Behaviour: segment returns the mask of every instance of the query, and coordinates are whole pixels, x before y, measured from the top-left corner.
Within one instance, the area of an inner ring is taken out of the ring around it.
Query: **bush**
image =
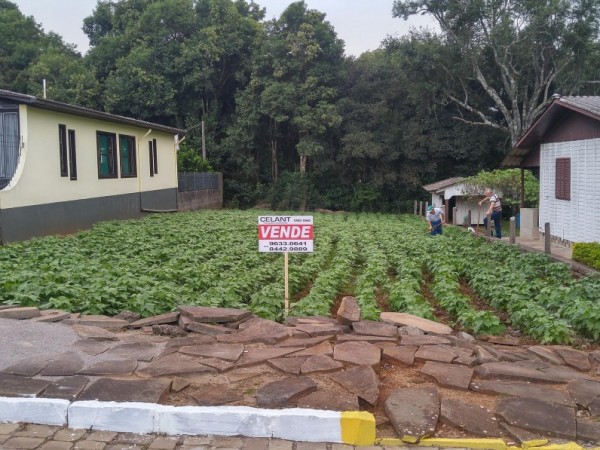
[[[597,270],[600,270],[600,243],[596,242],[591,243],[575,243],[573,247],[572,256],[573,260],[584,264],[588,266]]]

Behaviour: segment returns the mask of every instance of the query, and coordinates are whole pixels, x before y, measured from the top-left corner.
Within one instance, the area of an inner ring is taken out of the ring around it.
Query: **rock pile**
[[[324,317],[289,317],[285,324],[264,320],[245,310],[180,305],[178,311],[143,319],[125,311],[119,317],[85,316],[57,311],[41,311],[36,308],[0,307],[0,318],[68,324],[81,338],[59,355],[23,359],[0,371],[0,396],[36,396],[85,400],[89,399],[199,405],[241,404],[269,408],[302,407],[339,410],[365,409],[387,415],[377,420],[389,423],[398,436],[410,443],[444,430],[474,436],[501,437],[519,444],[554,438],[600,443],[600,351],[583,351],[564,346],[521,345],[516,338],[497,336],[471,336],[438,323],[402,313],[381,313],[381,322],[360,320],[360,309],[353,298],[345,297],[335,319]],[[390,386],[380,376],[385,367],[387,372],[418,371],[423,381]]]

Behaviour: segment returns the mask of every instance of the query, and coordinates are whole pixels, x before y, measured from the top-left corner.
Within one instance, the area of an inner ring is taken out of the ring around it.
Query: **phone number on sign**
[[[269,247],[269,251],[276,252],[301,252],[308,251],[308,247],[294,247],[281,246],[277,247]]]
[[[272,247],[281,246],[289,246],[287,247],[294,246],[306,246],[308,242],[304,241],[297,241],[299,242],[291,241],[269,241],[269,246],[274,246]]]

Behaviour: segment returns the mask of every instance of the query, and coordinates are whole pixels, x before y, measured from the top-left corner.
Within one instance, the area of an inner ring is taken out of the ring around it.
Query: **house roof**
[[[556,96],[553,100],[543,112],[528,129],[502,161],[501,166],[505,168],[520,167],[522,162],[526,159],[531,150],[539,146],[541,141],[544,136],[554,125],[568,114],[574,112],[590,117],[596,120],[600,121],[600,96],[570,96],[560,97]]]
[[[462,181],[464,177],[453,177],[430,184],[426,185],[423,186],[424,189],[430,192],[434,192],[439,190],[453,185]]]
[[[20,104],[25,104],[30,106],[53,111],[66,113],[101,120],[117,123],[131,125],[144,128],[150,128],[172,134],[183,134],[185,130],[145,121],[94,110],[51,100],[40,98],[30,95],[0,89],[0,99],[10,100]]]

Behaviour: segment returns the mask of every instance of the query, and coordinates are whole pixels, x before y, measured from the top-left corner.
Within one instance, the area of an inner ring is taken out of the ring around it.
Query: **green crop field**
[[[473,333],[498,334],[510,327],[542,342],[565,343],[581,337],[597,340],[600,336],[599,278],[573,279],[566,265],[549,262],[544,255],[523,253],[508,245],[487,242],[461,230],[447,227],[442,236],[428,236],[424,219],[411,216],[375,214],[320,214],[314,213],[314,253],[289,254],[291,315],[327,315],[342,295],[354,295],[362,308],[363,318],[377,320],[382,310],[407,312],[431,319],[442,317],[456,327]],[[94,314],[114,315],[126,309],[147,316],[171,311],[179,304],[247,308],[263,318],[283,320],[283,254],[258,252],[257,217],[276,213],[255,210],[241,211],[223,210],[148,216],[144,220],[101,223],[88,231],[65,237],[49,237],[0,247],[0,304],[13,304]]]

